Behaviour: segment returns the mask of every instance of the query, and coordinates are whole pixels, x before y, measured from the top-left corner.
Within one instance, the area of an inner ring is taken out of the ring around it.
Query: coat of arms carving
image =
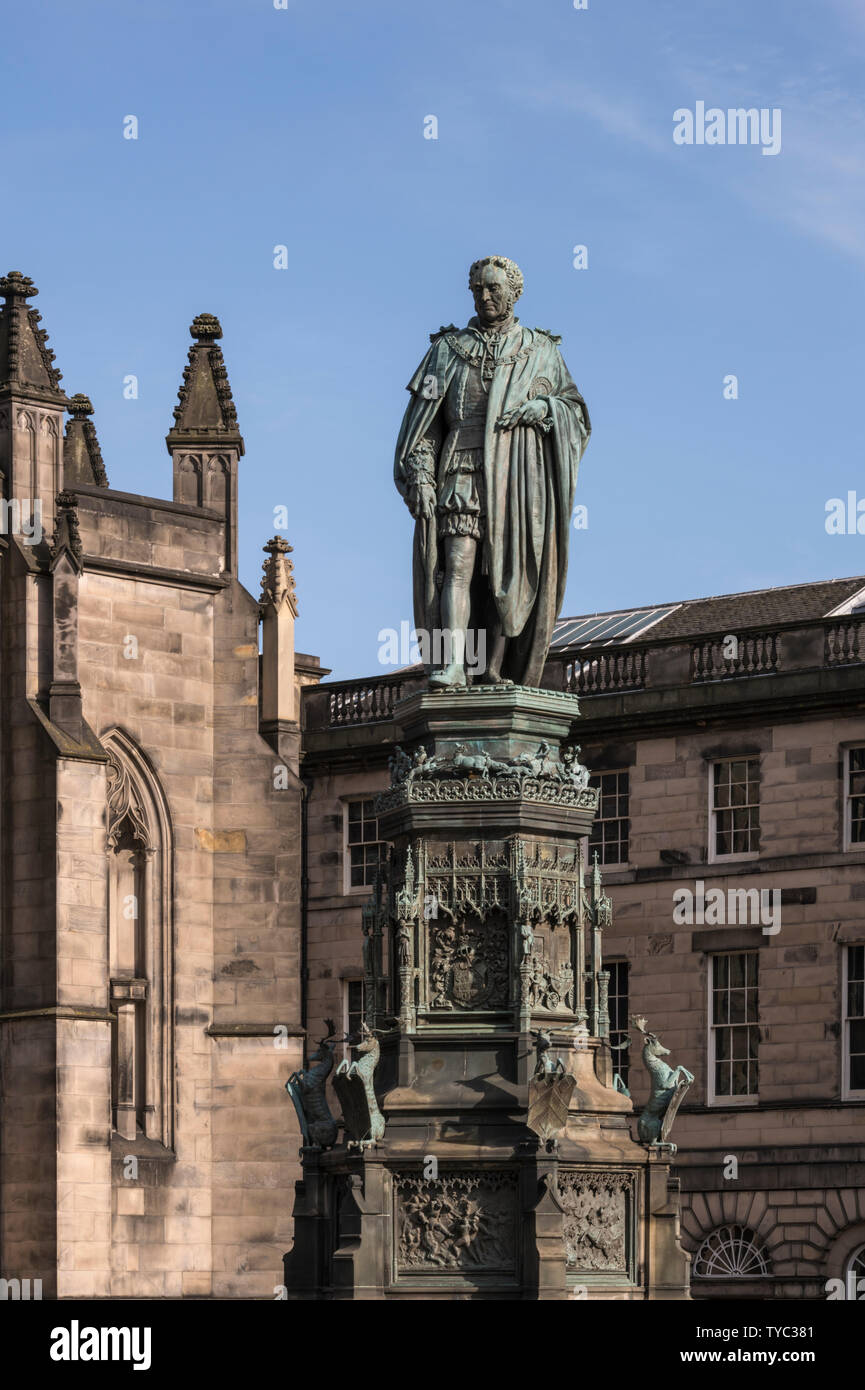
[[[508,946],[507,929],[503,919],[492,917],[484,921],[479,919],[461,923],[445,922],[434,927],[431,932],[430,971],[431,1007],[435,1009],[484,1009],[506,1007],[508,1000]]]

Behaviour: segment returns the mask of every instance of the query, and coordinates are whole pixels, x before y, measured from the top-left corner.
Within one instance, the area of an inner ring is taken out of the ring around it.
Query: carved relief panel
[[[400,1274],[439,1272],[512,1274],[516,1264],[517,1173],[505,1170],[492,1170],[475,1172],[461,1171],[442,1173],[433,1181],[413,1172],[394,1174],[396,1267]]]
[[[559,1173],[559,1196],[565,1211],[564,1230],[566,1263],[569,1271],[593,1273],[613,1273],[633,1277],[633,1225],[635,1183],[634,1174],[629,1172],[601,1172],[586,1170]]]

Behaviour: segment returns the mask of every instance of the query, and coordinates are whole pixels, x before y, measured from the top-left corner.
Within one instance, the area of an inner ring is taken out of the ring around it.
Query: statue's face
[[[512,293],[505,271],[499,267],[488,265],[481,270],[472,287],[474,302],[477,315],[483,324],[494,323],[507,317],[513,303]]]

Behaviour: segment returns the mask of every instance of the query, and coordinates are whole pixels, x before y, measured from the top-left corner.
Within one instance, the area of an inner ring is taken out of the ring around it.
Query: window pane
[[[865,746],[847,750],[847,783],[846,792],[848,800],[849,834],[851,844],[865,844]]]
[[[349,884],[350,888],[374,887],[376,875],[380,865],[387,860],[388,843],[379,839],[378,821],[374,813],[374,799],[347,802],[346,827],[346,838],[349,849]]]
[[[732,1024],[744,1022],[746,1017],[745,1006],[745,990],[731,990],[729,997],[729,1022]]]
[[[629,831],[628,806],[629,772],[600,773],[590,779],[590,785],[599,788],[599,807],[589,840],[589,863],[596,851],[600,864],[614,864],[627,863]]]
[[[721,855],[752,853],[759,849],[759,761],[754,759],[715,763],[713,767],[713,826],[715,853]]]
[[[713,957],[712,1023],[717,1077],[722,1078],[716,1087],[715,1095],[756,1095],[759,1034],[758,1027],[757,952],[730,952]]]

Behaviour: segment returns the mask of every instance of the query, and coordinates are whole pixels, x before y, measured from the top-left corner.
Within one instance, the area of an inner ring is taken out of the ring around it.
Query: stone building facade
[[[676,1120],[683,1243],[691,1254],[694,1297],[838,1297],[865,1273],[865,1043],[863,960],[865,953],[865,615],[855,611],[865,596],[865,577],[560,621],[544,684],[580,694],[582,756],[602,794],[593,840],[614,912],[605,939],[614,1040],[625,1041],[629,1013],[645,1015],[672,1055],[697,1077]],[[388,784],[388,759],[401,735],[393,706],[422,681],[412,669],[376,679],[321,686],[304,692],[302,773],[308,785],[308,1008],[311,1033],[325,1015],[350,1025],[362,1006],[361,912],[382,846],[373,800]],[[620,1049],[620,1070],[639,1110],[648,1092],[635,1032],[634,1056]]]
[[[15,271],[0,281],[0,470],[3,510],[0,532],[0,910],[0,1273],[9,1280],[42,1280],[42,1297],[274,1297],[290,1232],[290,1194],[299,1138],[282,1083],[302,1058],[298,685],[317,678],[315,661],[294,658],[295,587],[285,541],[268,542],[261,602],[237,579],[237,487],[243,449],[214,317],[199,315],[167,444],[173,461],[174,499],[155,499],[110,489],[85,396],[66,397],[31,299],[37,289]]]

